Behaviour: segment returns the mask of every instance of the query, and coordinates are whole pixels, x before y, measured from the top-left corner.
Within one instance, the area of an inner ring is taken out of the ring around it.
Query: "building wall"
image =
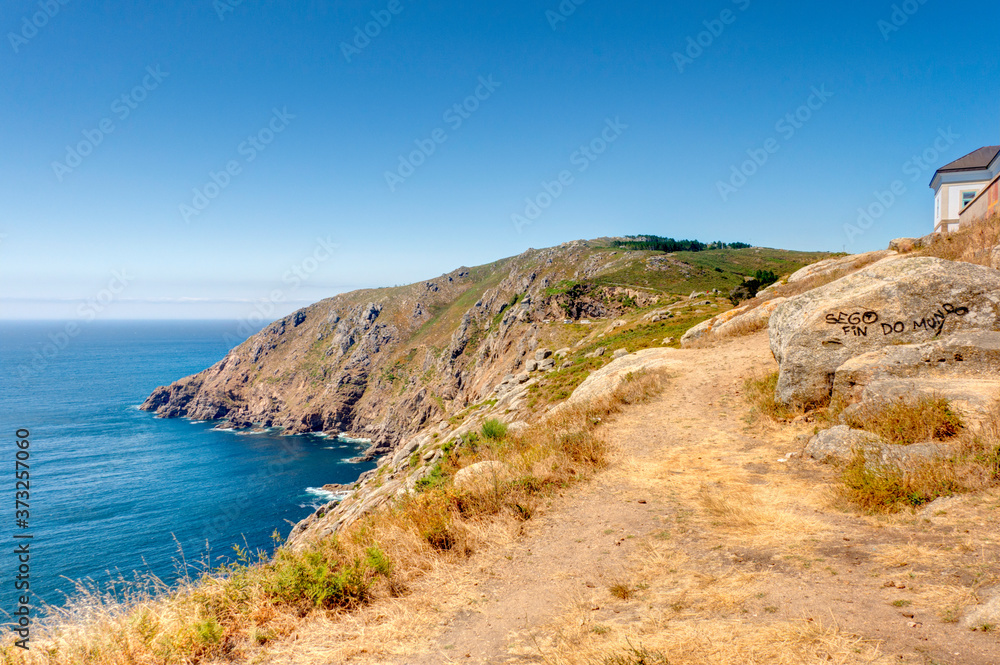
[[[931,185],[935,190],[935,216],[934,228],[935,232],[950,232],[958,230],[960,224],[978,217],[1000,212],[995,202],[997,198],[997,184],[1000,177],[1000,154],[998,154],[987,168],[972,171],[936,173]],[[965,210],[962,210],[963,192],[974,192],[976,196]],[[991,195],[994,202],[991,207]]]
[[[935,216],[934,231],[939,233],[958,231],[960,220],[965,218],[962,209],[963,192],[974,192],[980,194],[991,181],[985,179],[980,181],[954,182],[940,185],[935,195]]]
[[[981,192],[985,186],[986,182],[978,183],[967,183],[949,186],[947,213],[947,219],[951,220],[955,220],[959,219],[962,211],[962,196],[964,192],[974,192],[977,194]]]
[[[964,225],[971,222],[1000,212],[1000,176],[983,188],[980,194],[961,214],[960,219],[960,223]]]

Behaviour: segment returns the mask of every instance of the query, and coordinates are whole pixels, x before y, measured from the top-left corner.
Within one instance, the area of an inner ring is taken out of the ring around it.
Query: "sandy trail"
[[[618,647],[626,634],[647,644],[678,644],[672,634],[691,633],[690,644],[703,644],[713,636],[817,626],[863,640],[853,654],[831,648],[830,662],[869,662],[983,664],[1000,662],[1000,642],[994,633],[973,632],[956,622],[956,608],[976,602],[977,589],[1000,582],[1000,551],[996,526],[1000,497],[997,492],[955,500],[948,510],[880,519],[861,516],[836,505],[833,470],[788,454],[802,449],[794,436],[813,431],[810,423],[765,429],[746,424],[747,406],[741,394],[744,377],[775,369],[764,333],[709,349],[678,351],[684,368],[673,375],[665,392],[648,404],[631,407],[604,430],[616,453],[610,468],[553,500],[542,516],[526,523],[522,536],[502,548],[476,555],[448,582],[446,600],[442,588],[418,588],[398,607],[432,607],[431,617],[396,633],[396,643],[380,645],[350,661],[416,665],[446,663],[550,663],[602,662],[597,656]],[[715,646],[703,662],[744,662]],[[610,592],[617,583],[633,593],[621,600]],[[310,638],[308,651],[320,659],[323,647]],[[877,647],[882,658],[861,657]]]

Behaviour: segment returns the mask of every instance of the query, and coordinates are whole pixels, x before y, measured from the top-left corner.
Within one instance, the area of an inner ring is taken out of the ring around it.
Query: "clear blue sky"
[[[925,1],[893,2],[802,3],[743,0],[619,3],[598,0],[533,2],[472,3],[393,0],[282,3],[245,0],[109,3],[10,0],[4,4],[0,50],[0,176],[3,195],[0,210],[0,317],[13,318],[246,317],[260,298],[279,296],[274,316],[342,290],[406,283],[571,239],[637,233],[745,242],[789,249],[863,251],[884,247],[891,238],[932,231],[932,169],[984,145],[1000,143],[1000,92],[996,35],[1000,6],[989,3]],[[907,189],[863,234],[848,238],[844,228],[898,179]],[[528,225],[511,218],[526,213],[526,197],[547,205],[544,182],[556,182],[565,170],[562,192]],[[724,196],[718,185],[751,156],[768,160]],[[435,147],[411,173],[399,160],[419,148]],[[907,164],[913,156],[942,149],[932,165]],[[805,122],[778,122],[799,111]],[[591,143],[602,154],[577,152]]]

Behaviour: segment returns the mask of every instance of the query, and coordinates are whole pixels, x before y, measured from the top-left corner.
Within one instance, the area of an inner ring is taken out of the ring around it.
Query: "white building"
[[[958,231],[961,212],[1000,174],[1000,146],[988,146],[975,151],[937,170],[930,184],[935,193],[935,206],[934,229],[935,233]]]

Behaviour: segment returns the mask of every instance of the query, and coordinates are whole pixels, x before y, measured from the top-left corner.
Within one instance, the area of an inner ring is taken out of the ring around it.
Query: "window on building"
[[[962,199],[961,208],[963,209],[969,205],[975,198],[978,192],[974,191],[962,191]]]

